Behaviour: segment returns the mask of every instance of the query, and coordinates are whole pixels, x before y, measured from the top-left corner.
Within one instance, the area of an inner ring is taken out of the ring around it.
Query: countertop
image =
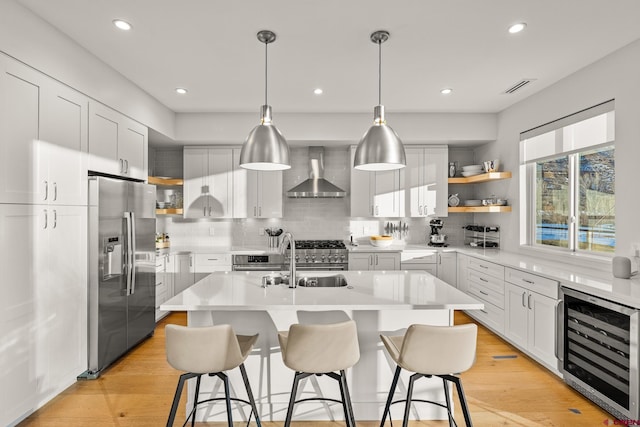
[[[265,272],[216,272],[211,274],[159,306],[161,310],[176,311],[243,310],[366,310],[418,310],[451,309],[471,310],[485,308],[481,302],[427,273],[418,271],[389,271],[385,272],[345,271],[340,273],[346,278],[348,286],[339,288],[309,288],[299,287],[292,289],[285,285],[271,285],[263,288],[261,284]],[[332,276],[335,272],[306,271],[298,276]]]

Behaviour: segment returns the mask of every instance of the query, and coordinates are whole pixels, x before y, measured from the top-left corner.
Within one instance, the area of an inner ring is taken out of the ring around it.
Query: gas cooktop
[[[296,249],[346,249],[344,242],[340,240],[295,240]]]

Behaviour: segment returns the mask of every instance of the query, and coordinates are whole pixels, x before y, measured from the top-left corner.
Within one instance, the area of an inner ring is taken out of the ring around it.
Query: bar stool
[[[356,326],[352,319],[344,322],[329,324],[295,324],[291,325],[288,332],[279,332],[278,336],[281,348],[283,361],[286,366],[295,371],[294,379],[284,426],[290,427],[294,406],[298,402],[316,400],[330,401],[342,404],[346,423],[348,427],[355,427],[355,420],[346,378],[346,370],[356,364],[360,357]],[[296,400],[299,381],[313,375],[325,375],[338,381],[340,389],[341,400],[326,398],[309,398]]]
[[[251,405],[251,413],[255,415],[257,427],[261,427],[259,416],[243,362],[247,357],[259,335],[248,336],[236,335],[230,325],[220,325],[208,327],[188,327],[170,324],[165,327],[167,361],[172,367],[185,373],[180,376],[167,423],[167,427],[173,426],[184,383],[190,378],[197,378],[195,392],[193,408],[186,420],[184,425],[192,418],[191,426],[195,426],[195,421],[197,405],[202,403],[220,400],[226,400],[228,426],[232,426],[231,400]],[[224,382],[225,398],[216,398],[198,401],[199,388],[202,375],[216,376]],[[249,401],[230,397],[228,376],[223,372],[239,366]]]
[[[443,380],[446,402],[446,406],[436,402],[414,399],[416,401],[432,403],[447,409],[450,426],[456,425],[451,411],[451,403],[447,388],[447,381],[455,383],[467,427],[472,427],[470,415],[460,378],[455,375],[468,370],[473,364],[475,359],[477,336],[477,325],[469,324],[454,326],[435,326],[414,324],[409,327],[403,336],[380,336],[389,354],[397,365],[388,397],[386,403],[380,427],[383,427],[388,413],[391,420],[390,405],[399,402],[405,401],[405,408],[403,422],[403,427],[407,427],[409,419],[414,381],[420,378],[436,376]],[[412,372],[407,390],[406,400],[392,401],[398,381],[401,369]]]

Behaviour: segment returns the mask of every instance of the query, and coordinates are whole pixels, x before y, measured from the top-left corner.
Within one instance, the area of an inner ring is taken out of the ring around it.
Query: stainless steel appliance
[[[284,256],[280,254],[261,254],[259,255],[233,255],[232,260],[232,269],[235,271],[281,271],[284,264]]]
[[[348,269],[348,251],[343,241],[337,240],[295,240],[296,250],[295,258],[297,271],[314,270],[318,270],[339,271]],[[286,252],[286,256],[285,263],[289,262],[291,249],[289,247]]]
[[[446,235],[440,233],[440,232],[444,225],[442,219],[436,218],[430,220],[430,234],[428,238],[428,246],[435,246],[439,247],[444,246],[449,246],[446,242]]]
[[[79,377],[93,379],[99,376],[100,372],[141,341],[153,334],[155,326],[155,207],[156,191],[155,186],[137,182],[125,181],[99,176],[91,176],[89,180],[89,264],[88,268],[89,286],[88,312],[89,316],[89,369]]]
[[[640,328],[639,310],[634,308],[569,289],[561,287],[561,299],[558,312],[558,357],[565,382],[610,413],[618,419],[636,420],[640,418],[639,403],[640,386],[639,375],[639,354],[638,343]]]

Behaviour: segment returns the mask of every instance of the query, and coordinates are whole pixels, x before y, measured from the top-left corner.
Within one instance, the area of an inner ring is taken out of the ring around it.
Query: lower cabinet
[[[195,283],[194,269],[193,268],[194,264],[193,259],[194,255],[190,253],[175,254],[173,277],[174,296],[191,286]]]
[[[193,259],[194,283],[200,280],[213,272],[220,271],[232,271],[232,263],[231,254],[227,253],[199,253],[193,255]]]
[[[175,256],[170,254],[161,254],[156,257],[156,321],[157,321],[169,313],[167,312],[159,310],[160,305],[175,295],[174,290],[174,270]]]
[[[505,336],[514,343],[551,368],[557,369],[557,361],[555,356],[556,328],[555,324],[557,300],[557,282],[542,277],[511,269],[507,269],[506,297],[505,318]],[[522,280],[528,287],[519,286],[510,282]],[[535,292],[530,289],[535,289],[541,292]]]
[[[500,265],[476,259],[477,258],[469,258],[466,276],[466,284],[467,288],[466,292],[481,300],[485,305],[484,310],[471,310],[467,313],[500,334],[504,336],[504,267]]]
[[[409,251],[403,251],[401,255],[401,270],[422,270],[427,272],[453,286],[457,286],[457,252]]]
[[[360,270],[364,271],[371,270],[399,270],[401,263],[401,257],[399,252],[385,252],[380,251],[376,252],[358,252],[349,254],[349,270]]]

